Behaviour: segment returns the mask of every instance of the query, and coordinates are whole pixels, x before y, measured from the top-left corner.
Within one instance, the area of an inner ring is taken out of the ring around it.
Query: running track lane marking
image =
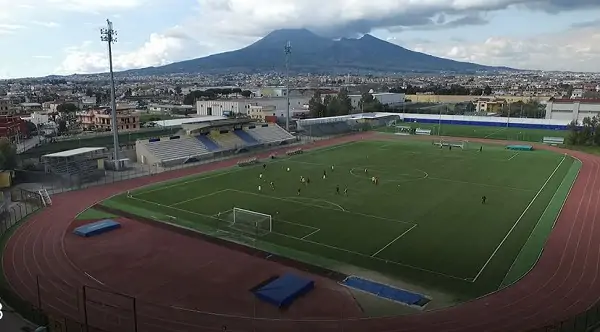
[[[566,159],[567,154],[564,154],[563,157],[552,173],[550,175],[536,194],[516,221],[496,248],[477,274],[472,280],[473,284],[480,276],[504,243],[519,223],[520,221],[532,205],[554,175]]]
[[[372,253],[371,257],[374,257],[388,247],[394,243],[399,239],[405,235],[417,226],[417,224],[415,224],[407,230],[405,231],[387,244],[383,247],[373,254]]]

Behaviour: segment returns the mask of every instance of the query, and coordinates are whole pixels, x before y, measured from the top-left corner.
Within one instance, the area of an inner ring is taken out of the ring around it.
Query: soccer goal
[[[272,232],[272,217],[271,215],[245,209],[234,207],[232,213],[232,220],[229,227],[239,231],[250,235],[263,236]]]
[[[450,140],[442,139],[440,140],[435,140],[434,139],[433,144],[441,148],[446,147],[454,147],[463,149],[467,149],[468,145],[468,141],[464,140]]]

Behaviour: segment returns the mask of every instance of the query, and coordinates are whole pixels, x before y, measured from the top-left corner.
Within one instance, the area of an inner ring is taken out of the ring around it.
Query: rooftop
[[[84,148],[80,148],[69,150],[63,151],[45,155],[42,157],[51,158],[62,158],[74,156],[78,155],[82,155],[88,153],[106,150],[106,148],[104,147],[82,147]]]

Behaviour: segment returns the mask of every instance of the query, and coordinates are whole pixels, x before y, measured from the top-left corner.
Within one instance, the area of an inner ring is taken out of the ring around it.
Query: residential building
[[[501,111],[507,104],[506,100],[501,98],[479,98],[473,102],[475,105],[475,111],[479,113],[496,113]]]
[[[248,114],[251,119],[252,119],[264,122],[266,117],[272,116],[276,116],[276,110],[275,106],[272,105],[268,106],[262,106],[252,105],[249,107]]]
[[[577,121],[580,123],[587,117],[600,116],[600,99],[550,99],[546,105],[546,119],[550,119],[568,121]]]
[[[112,116],[110,108],[105,108],[101,109],[96,109],[80,112],[76,115],[83,129],[101,131],[112,131]],[[119,131],[126,130],[135,130],[140,128],[140,116],[136,113],[128,111],[121,112],[117,112],[117,122]]]
[[[0,98],[0,115],[4,116],[5,115],[9,115],[11,112],[11,104],[9,99],[7,98]]]
[[[0,137],[6,137],[13,141],[17,140],[19,137],[23,137],[28,135],[26,121],[16,116],[0,116]]]

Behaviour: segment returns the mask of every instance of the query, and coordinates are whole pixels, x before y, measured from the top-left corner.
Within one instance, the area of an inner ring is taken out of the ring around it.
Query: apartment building
[[[80,112],[76,115],[83,129],[101,131],[112,131],[112,117],[110,108],[105,108],[103,109],[96,109]],[[119,131],[135,130],[140,128],[140,116],[136,113],[128,111],[117,112],[117,123]]]

